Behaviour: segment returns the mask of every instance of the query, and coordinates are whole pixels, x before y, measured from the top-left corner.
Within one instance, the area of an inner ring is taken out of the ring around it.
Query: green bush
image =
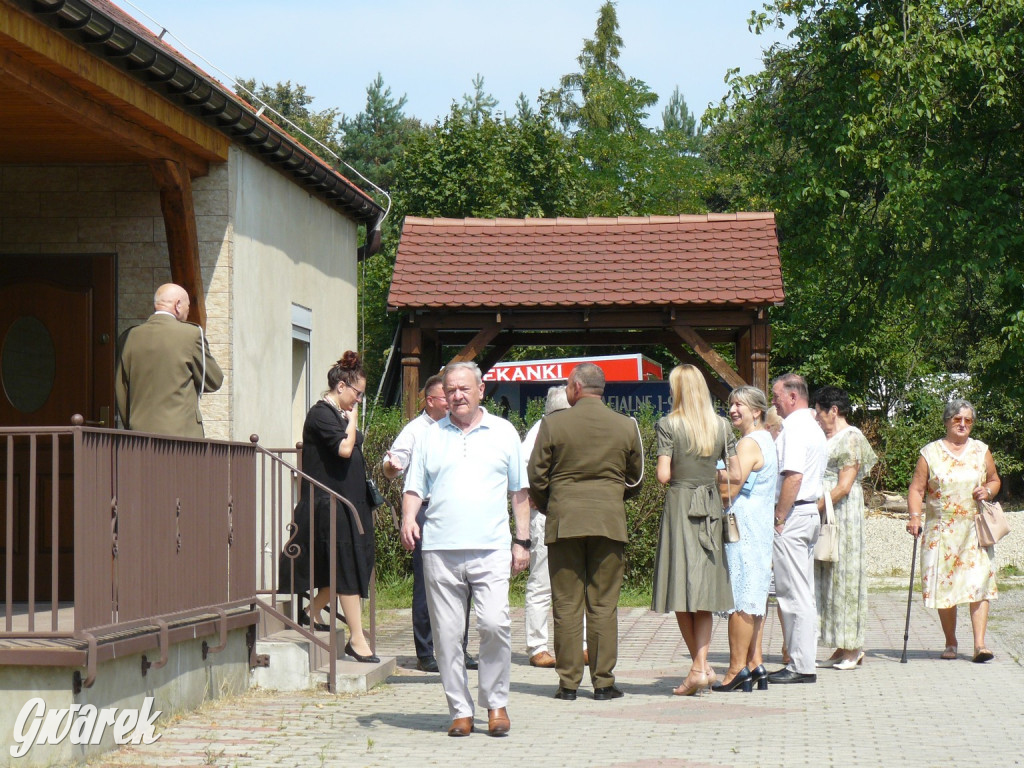
[[[921,447],[945,434],[941,417],[946,401],[954,394],[965,397],[975,404],[979,417],[972,436],[989,443],[1006,490],[1020,484],[1020,475],[1023,468],[1021,438],[1024,433],[1024,414],[1012,404],[1000,400],[1000,396],[972,390],[960,381],[961,392],[939,391],[923,385],[907,399],[908,407],[888,421],[876,415],[856,420],[880,457],[872,477],[877,488],[906,493]],[[376,408],[371,413],[364,450],[368,470],[390,505],[377,510],[375,523],[376,537],[377,577],[381,584],[395,584],[411,578],[411,556],[402,548],[396,527],[401,508],[402,478],[391,481],[384,478],[381,468],[382,457],[406,422],[398,408]],[[655,478],[657,447],[655,425],[660,415],[648,408],[636,414],[646,456],[642,491],[626,504],[629,541],[626,548],[625,589],[650,589],[665,491]],[[529,401],[525,420],[513,412],[509,419],[522,436],[543,415],[544,399],[538,398]],[[514,581],[513,588],[521,590],[526,576],[520,575]],[[501,413],[496,403],[485,401],[485,405],[492,413]]]
[[[626,546],[624,583],[627,588],[650,588],[652,578],[662,511],[664,506],[665,488],[656,480],[657,444],[655,426],[661,415],[646,404],[636,415],[644,450],[644,477],[640,493],[626,502],[627,528],[629,539]]]
[[[1003,395],[979,390],[969,382],[961,382],[940,390],[919,386],[907,400],[908,407],[889,420],[874,417],[863,429],[878,452],[877,481],[880,487],[904,494],[908,487],[921,450],[926,444],[942,437],[945,433],[942,416],[946,403],[954,397],[964,397],[976,407],[977,420],[971,436],[988,444],[1007,492],[1019,485],[1021,472],[1024,467],[1021,436],[1024,432],[1024,417],[1018,408]],[[872,433],[879,437],[876,443]]]

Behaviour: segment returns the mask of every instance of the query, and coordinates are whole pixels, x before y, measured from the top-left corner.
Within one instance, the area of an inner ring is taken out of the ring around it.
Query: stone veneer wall
[[[54,166],[0,166],[0,253],[22,254],[115,253],[117,258],[118,332],[144,321],[152,313],[155,288],[171,279],[166,236],[156,183],[146,165]],[[208,176],[192,180],[203,282],[206,294],[207,332],[213,353],[226,375],[221,391],[205,396],[203,405],[206,436],[219,439],[231,439],[232,348],[231,343],[231,295],[232,263],[231,226],[229,219],[227,164],[212,166]]]

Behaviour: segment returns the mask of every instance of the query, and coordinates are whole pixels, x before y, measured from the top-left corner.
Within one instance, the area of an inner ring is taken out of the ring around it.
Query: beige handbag
[[[984,547],[992,546],[1008,534],[1010,530],[1007,519],[1001,508],[1000,502],[978,501],[979,510],[975,520],[979,546]]]
[[[821,526],[819,536],[814,547],[814,559],[823,562],[837,562],[839,558],[839,535],[838,526],[835,520],[834,508],[830,492],[826,491],[824,495],[825,509],[825,521]]]
[[[724,540],[728,543],[734,543],[740,541],[741,536],[737,520],[735,513],[727,510],[724,515],[725,519],[724,532]],[[729,475],[729,458],[727,454],[727,444],[723,449],[723,460],[727,482],[727,491],[730,509],[734,501],[731,492],[731,481]]]

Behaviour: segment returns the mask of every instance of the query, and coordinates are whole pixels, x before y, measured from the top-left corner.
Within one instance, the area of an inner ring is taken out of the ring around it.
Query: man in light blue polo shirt
[[[488,710],[488,733],[503,737],[511,728],[507,712],[511,661],[511,627],[508,596],[509,575],[524,570],[529,565],[529,507],[518,434],[509,422],[485,411],[480,405],[484,389],[481,373],[475,363],[454,363],[445,368],[442,380],[450,414],[426,429],[405,477],[401,538],[404,547],[411,551],[420,539],[435,653],[452,720],[449,736],[467,736],[473,729],[474,710],[461,643],[469,596],[473,597],[480,640],[478,704]],[[515,538],[511,538],[508,522],[508,497],[511,493],[515,523]],[[422,498],[430,497],[422,528],[417,521]]]

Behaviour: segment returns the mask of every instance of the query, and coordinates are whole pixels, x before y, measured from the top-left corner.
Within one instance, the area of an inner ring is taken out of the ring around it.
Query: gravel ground
[[[867,571],[872,577],[909,576],[913,542],[906,530],[907,518],[906,514],[896,514],[884,512],[871,512],[866,519]],[[1012,512],[1005,510],[1012,530],[995,548],[998,568],[1013,566],[1024,574],[1024,509]]]
[[[1024,611],[1024,510],[1010,511],[1005,509],[1012,531],[995,547],[997,568],[1015,567],[1017,574],[1001,573],[998,579],[999,597],[991,603],[989,628],[999,652],[1004,652],[1020,664],[1024,664],[1024,622],[1020,619]],[[870,512],[866,520],[867,571],[871,578],[872,589],[907,590],[913,542],[906,530],[906,513]],[[968,611],[964,609],[958,613],[958,638],[962,650],[970,647],[970,628]],[[915,574],[915,602],[920,600],[920,572],[918,564]]]

